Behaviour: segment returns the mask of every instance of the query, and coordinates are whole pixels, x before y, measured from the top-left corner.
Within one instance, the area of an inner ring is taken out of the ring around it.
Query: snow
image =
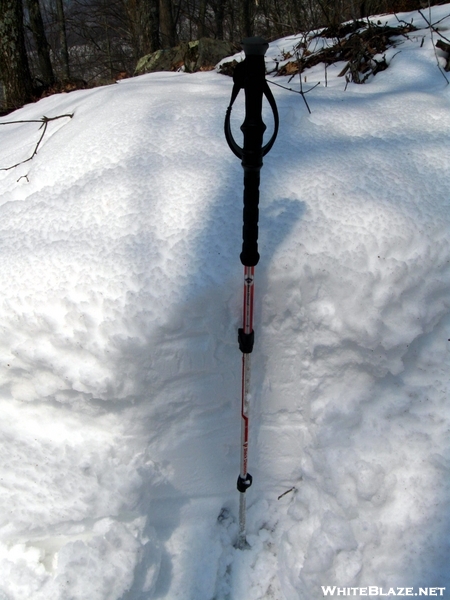
[[[158,73],[125,80],[116,85],[47,98],[0,119],[0,123],[74,113],[51,122],[35,158],[0,174],[1,247],[0,352],[1,465],[0,470],[0,600],[140,600],[154,598],[193,600],[313,600],[323,597],[321,586],[436,587],[449,587],[449,511],[450,223],[449,176],[450,90],[438,68],[428,29],[423,28],[386,54],[391,66],[360,87],[337,77],[341,66],[329,67],[325,88],[323,65],[309,70],[306,87],[323,82],[308,95],[311,116],[299,95],[273,87],[280,113],[280,134],[262,169],[259,251],[262,257],[256,269],[255,346],[252,358],[249,469],[255,481],[247,493],[247,550],[236,550],[240,427],[240,353],[236,342],[242,307],[241,223],[242,168],[223,140],[223,121],[231,92],[232,80],[215,73]],[[0,126],[0,168],[29,158],[40,136],[39,122]],[[296,41],[291,37],[271,44],[268,61]],[[240,97],[233,109],[233,128],[238,131],[243,109]],[[450,14],[450,4],[433,8],[433,22]],[[399,16],[425,27],[418,13]],[[439,24],[448,33],[450,18]]]

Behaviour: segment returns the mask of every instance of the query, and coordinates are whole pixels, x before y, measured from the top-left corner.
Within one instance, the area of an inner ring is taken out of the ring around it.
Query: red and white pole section
[[[251,353],[253,342],[253,311],[254,289],[254,267],[244,266],[244,273],[243,327],[239,331],[240,341],[242,353],[242,383],[241,406],[241,449],[240,472],[238,480],[238,489],[240,493],[239,514],[239,532],[238,547],[242,549],[246,544],[246,496],[245,492],[252,482],[252,478],[247,469],[248,459],[249,433],[250,367]],[[246,347],[246,341],[250,343],[250,347]]]

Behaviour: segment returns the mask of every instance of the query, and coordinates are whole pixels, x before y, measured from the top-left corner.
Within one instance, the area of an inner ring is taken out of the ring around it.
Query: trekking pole
[[[242,354],[241,427],[241,445],[240,472],[237,482],[237,488],[240,494],[239,511],[239,534],[237,547],[241,549],[246,548],[246,492],[252,483],[252,476],[247,472],[249,437],[250,367],[250,356],[254,343],[253,316],[254,288],[254,271],[259,259],[257,240],[258,236],[260,170],[263,164],[263,158],[273,146],[278,132],[279,121],[276,103],[265,79],[265,67],[264,56],[269,44],[261,36],[243,39],[245,59],[235,67],[233,79],[234,83],[230,103],[226,113],[224,128],[227,142],[234,154],[240,159],[244,171],[243,216],[243,241],[240,259],[244,267],[244,284],[243,327],[238,329],[238,338],[239,348]],[[238,146],[232,135],[230,121],[232,106],[241,88],[245,93],[245,119],[241,127],[243,134],[243,147]],[[263,146],[263,136],[266,126],[262,119],[262,109],[263,95],[267,98],[274,116],[274,131],[268,143]]]

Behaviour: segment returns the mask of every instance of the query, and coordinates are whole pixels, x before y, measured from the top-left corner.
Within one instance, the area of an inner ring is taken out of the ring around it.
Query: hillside
[[[316,600],[323,597],[322,586],[358,588],[353,597],[377,597],[364,588],[445,588],[449,594],[450,416],[448,406],[450,375],[450,89],[438,67],[430,30],[417,12],[400,16],[418,27],[385,53],[389,67],[359,86],[338,76],[344,64],[329,65],[325,87],[323,63],[309,69],[306,78],[310,113],[298,94],[273,86],[280,114],[280,134],[262,169],[260,220],[260,262],[256,269],[255,347],[253,357],[249,469],[255,481],[248,493],[248,550],[236,550],[240,419],[240,355],[236,338],[241,323],[242,267],[239,260],[241,241],[242,168],[223,137],[223,121],[233,82],[216,72],[148,74],[110,86],[49,97],[0,119],[0,169],[0,185],[0,328],[1,418],[0,515],[0,600]],[[271,43],[267,56],[268,70],[298,42],[299,36]],[[433,21],[450,38],[449,4],[431,9]],[[41,119],[72,114],[49,122],[35,157],[28,161],[42,133],[39,123],[1,123]],[[237,133],[243,114],[242,103],[233,110],[233,127]],[[271,76],[278,83],[298,89],[298,79]]]

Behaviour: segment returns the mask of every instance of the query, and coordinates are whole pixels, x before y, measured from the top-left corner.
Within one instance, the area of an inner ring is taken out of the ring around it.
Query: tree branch
[[[448,39],[439,32],[435,25],[431,23],[431,6],[429,1],[428,5],[429,13],[429,19],[425,16],[421,10],[418,11],[428,25],[430,30],[430,34],[435,56],[438,68],[446,81],[448,86],[450,82],[440,64],[438,55],[436,49],[436,45],[434,41],[434,37],[433,32],[437,33],[440,37],[449,41]]]
[[[272,80],[266,79],[267,82],[271,84],[275,85],[284,89],[301,95],[304,101],[306,106],[309,113],[309,114],[313,114],[312,113],[308,104],[306,100],[305,95],[320,85],[320,82],[318,82],[312,87],[305,91],[302,89],[299,91],[282,85]]]
[[[40,119],[11,121],[4,122],[0,122],[0,125],[16,124],[25,123],[41,123],[40,129],[42,129],[42,132],[38,141],[31,156],[28,158],[13,165],[8,167],[0,168],[0,171],[5,171],[10,170],[20,165],[32,160],[37,153],[40,145],[43,139],[47,129],[48,123],[55,120],[62,118],[73,118],[73,113],[70,114],[66,114],[53,117],[48,117],[44,116]]]

